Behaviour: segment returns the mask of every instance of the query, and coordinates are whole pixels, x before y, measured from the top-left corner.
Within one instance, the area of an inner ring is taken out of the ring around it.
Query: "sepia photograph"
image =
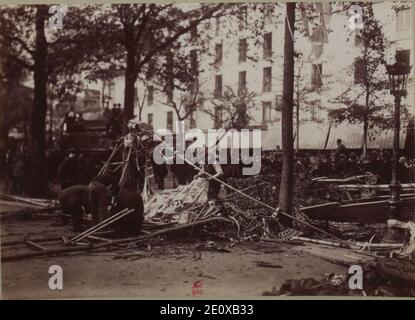
[[[219,299],[201,308],[163,304],[157,315],[239,315],[254,316],[258,310],[250,300],[227,306],[219,300],[231,299],[273,300],[299,298],[324,299],[337,297],[355,299],[415,298],[415,155],[413,2],[396,0],[349,2],[166,2],[158,0],[149,2],[21,3],[0,3],[0,204],[1,300],[54,299]]]

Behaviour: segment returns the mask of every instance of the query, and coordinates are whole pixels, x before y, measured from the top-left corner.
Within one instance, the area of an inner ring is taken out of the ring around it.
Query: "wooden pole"
[[[10,261],[43,256],[50,256],[60,254],[78,252],[85,251],[89,251],[93,249],[98,249],[120,244],[132,242],[138,242],[147,240],[157,236],[163,235],[177,231],[181,231],[198,226],[207,224],[213,222],[226,222],[233,223],[227,219],[219,217],[214,218],[202,220],[187,224],[170,228],[168,228],[141,236],[121,239],[99,244],[80,247],[75,247],[56,249],[34,252],[19,254],[13,254],[2,257],[1,261],[6,262]]]
[[[70,241],[75,241],[80,238],[87,234],[88,234],[92,231],[98,231],[96,230],[102,226],[106,226],[109,223],[113,222],[113,220],[124,214],[124,213],[128,211],[128,209],[124,209],[102,221],[88,229],[81,233],[73,237]]]
[[[20,240],[14,240],[1,242],[2,249],[6,246],[21,245],[26,243],[26,241],[32,241],[37,243],[40,242],[49,242],[58,241],[62,240],[62,236],[52,236],[54,237],[32,238],[28,238]],[[99,236],[104,235],[108,235],[113,233],[113,231],[102,231],[104,232],[99,232],[95,234]]]
[[[98,174],[98,176],[104,174],[110,162],[120,147],[121,147],[122,143],[119,143],[113,150],[110,156],[107,160],[106,162],[101,169]]]
[[[109,221],[108,221],[104,224],[97,227],[89,231],[85,234],[79,237],[75,240],[72,240],[72,239],[69,241],[73,241],[77,242],[87,237],[104,228],[117,221],[127,215],[136,210],[132,209],[127,211],[126,211]]]

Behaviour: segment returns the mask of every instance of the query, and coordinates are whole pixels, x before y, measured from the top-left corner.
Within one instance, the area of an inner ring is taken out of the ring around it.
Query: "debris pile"
[[[180,225],[184,225],[191,222],[201,221],[214,217],[221,217],[228,220],[231,224],[218,224],[210,232],[229,239],[248,240],[258,240],[266,238],[278,239],[277,232],[281,229],[273,216],[274,210],[252,201],[229,189],[225,186],[222,191],[223,196],[215,201],[207,201],[208,180],[204,179],[196,179],[189,184],[172,190],[163,191],[156,194],[146,203],[145,214],[145,221],[150,225],[155,225],[163,223],[174,223]],[[257,199],[271,205],[275,203],[277,189],[273,183],[275,178],[271,176],[266,179],[261,179],[257,177],[241,179],[230,179],[228,183],[245,193],[253,195]],[[286,237],[293,235],[285,232]],[[230,228],[232,224],[236,227]],[[294,234],[299,235],[300,231]]]
[[[172,222],[178,222],[185,214],[185,212],[196,204],[206,203],[207,199],[207,194],[208,182],[204,179],[196,179],[187,185],[182,185],[175,189],[171,190],[163,190],[153,195],[151,199],[146,203],[145,210],[145,221],[150,222],[163,222],[167,221]]]
[[[262,294],[265,296],[312,296],[316,295],[323,296],[388,296],[415,297],[415,263],[412,261],[406,261],[386,259],[380,259],[380,260],[368,263],[362,266],[363,274],[362,289],[352,289],[349,282],[351,275],[341,274],[327,274],[321,279],[308,278],[298,279],[290,279],[284,282],[278,290],[274,287],[271,291],[267,291]]]

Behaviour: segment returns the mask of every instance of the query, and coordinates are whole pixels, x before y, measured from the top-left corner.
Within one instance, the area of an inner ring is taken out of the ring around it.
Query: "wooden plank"
[[[13,219],[36,215],[36,214],[43,213],[56,210],[60,210],[60,206],[56,206],[54,207],[50,207],[44,208],[38,209],[40,208],[30,208],[14,211],[4,212],[0,213],[0,219],[2,220],[9,219]]]
[[[101,237],[91,235],[86,238],[88,238],[93,240],[97,240],[103,242],[108,242],[113,240],[109,239],[108,239]]]
[[[38,243],[39,242],[50,242],[62,240],[63,240],[63,238],[68,238],[64,236],[54,236],[50,237],[46,237],[28,238],[21,240],[16,240],[0,242],[2,247],[8,246],[25,244],[27,242],[25,241],[30,241]],[[103,232],[99,232],[95,235],[106,235],[111,234],[114,232],[112,231],[101,231]]]
[[[173,232],[180,231],[213,222],[226,222],[233,223],[227,219],[219,217],[209,219],[203,220],[188,224],[165,229],[141,236],[121,239],[111,241],[94,245],[91,244],[86,246],[82,246],[56,249],[50,249],[45,251],[37,252],[32,252],[20,254],[13,254],[2,257],[1,261],[4,262],[29,258],[45,256],[49,256],[68,253],[84,251],[88,251],[93,249],[97,249],[109,247],[115,245],[127,243],[134,242],[146,241],[154,237],[161,235],[167,234]]]
[[[389,191],[391,187],[387,184],[367,185],[369,184],[341,184],[343,185],[338,185],[338,188],[341,190],[355,191],[364,190],[376,190]],[[414,190],[415,188],[415,183],[408,183],[404,184],[401,184],[401,186],[402,190],[407,191]]]
[[[349,203],[342,205],[338,203],[330,203],[326,205],[321,205],[299,209],[309,218],[315,220],[323,220],[341,222],[384,222],[387,220],[389,211],[389,205],[388,200],[382,200],[378,201],[361,202],[353,203]],[[415,198],[403,198],[400,208],[400,213],[405,216],[412,217],[414,214]]]
[[[35,249],[46,251],[48,250],[47,248],[43,246],[32,241],[28,240],[27,242],[26,240],[26,244],[27,244],[31,247]]]

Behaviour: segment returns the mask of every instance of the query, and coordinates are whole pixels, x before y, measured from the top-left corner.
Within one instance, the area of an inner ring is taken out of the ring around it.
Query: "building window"
[[[355,43],[355,46],[359,46],[363,45],[363,38],[360,30],[355,30],[355,35],[354,39]]]
[[[215,106],[214,120],[215,124],[215,128],[219,128],[222,127],[223,118],[222,117],[223,110],[221,106]]]
[[[215,84],[214,97],[216,98],[220,98],[222,95],[222,75],[216,75],[215,78]]]
[[[411,28],[411,8],[406,8],[401,10],[400,9],[397,13],[396,20],[396,30],[399,31],[409,29]]]
[[[222,43],[219,43],[215,45],[215,64],[217,67],[222,65],[222,54],[223,56],[222,49]]]
[[[283,107],[283,96],[281,95],[276,95],[275,100],[275,110],[281,112]]]
[[[246,92],[246,78],[247,72],[245,71],[241,71],[239,72],[238,89],[238,94],[241,95],[245,94]]]
[[[272,69],[271,67],[267,67],[263,69],[263,92],[271,92],[272,80]]]
[[[322,64],[313,64],[312,67],[312,76],[311,83],[314,88],[320,88],[322,85]]]
[[[272,103],[270,102],[262,102],[262,125],[265,126],[268,124],[273,122],[273,116],[272,107]]]
[[[152,126],[153,124],[153,115],[152,113],[148,113],[147,116],[147,123]]]
[[[354,82],[355,84],[364,83],[366,78],[367,73],[366,66],[363,59],[361,58],[356,58],[354,64]]]
[[[188,115],[189,125],[190,129],[192,129],[196,127],[195,112],[195,110],[194,110]],[[185,108],[186,112],[187,114],[193,106],[188,105],[187,104]]]
[[[245,62],[247,58],[247,47],[248,49],[247,43],[247,39],[245,38],[239,40],[239,45],[238,49],[239,53],[239,63]]]
[[[239,31],[243,31],[243,30],[247,29],[247,7],[243,6],[244,7],[240,7],[238,15],[238,17]]]
[[[320,114],[322,110],[321,103],[321,101],[320,100],[316,100],[309,104],[310,116],[311,114],[310,120],[315,121],[320,121],[321,119]]]
[[[154,87],[152,86],[148,86],[147,103],[148,105],[152,105],[153,104],[154,92]]]
[[[215,26],[215,35],[218,36],[219,36],[220,32],[221,24],[220,17],[216,17]]]
[[[271,58],[272,56],[272,34],[271,32],[264,34],[263,52],[263,57],[266,58]]]
[[[173,93],[174,89],[173,82],[171,80],[167,80],[166,87],[166,98],[167,103],[172,103],[173,101]]]
[[[190,31],[190,37],[191,41],[196,41],[196,40],[198,36],[197,25],[196,25],[192,27]]]
[[[192,112],[189,117],[190,117],[189,121],[190,123],[189,122],[190,129],[196,128],[196,121],[194,115],[194,113]]]
[[[410,65],[410,51],[409,49],[407,50],[397,50],[396,53],[396,61],[404,63],[407,65]]]
[[[264,8],[264,23],[265,25],[274,23],[273,22],[273,6],[269,4],[266,4]]]
[[[192,72],[196,73],[198,70],[198,59],[197,50],[195,49],[190,51],[190,65]]]
[[[167,114],[167,126],[166,126],[168,130],[172,131],[173,129],[173,113],[172,111],[168,111]]]

